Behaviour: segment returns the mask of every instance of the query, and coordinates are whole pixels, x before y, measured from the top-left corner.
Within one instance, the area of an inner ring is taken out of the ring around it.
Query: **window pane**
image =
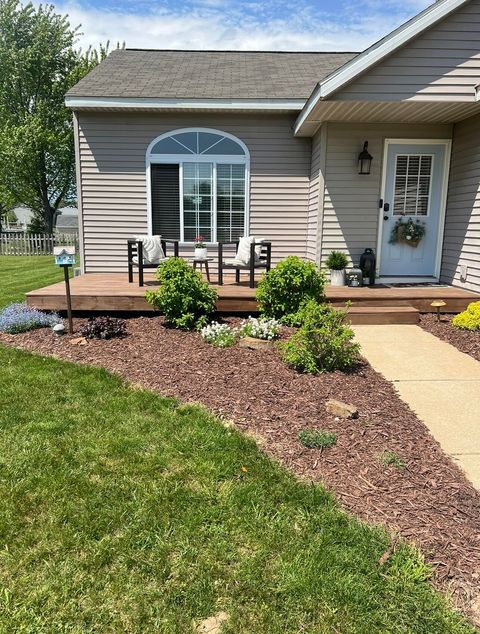
[[[153,147],[151,151],[154,154],[191,154],[191,151],[190,151],[175,141],[174,137],[168,137],[156,143]]]
[[[232,184],[230,180],[221,179],[217,179],[217,195],[222,196],[230,196],[232,192],[231,191],[231,184]]]
[[[172,239],[180,239],[180,195],[179,164],[153,164],[151,167],[151,193],[152,215],[152,226],[154,235],[161,235],[165,238]]]
[[[245,185],[244,181],[245,175],[245,166],[232,164],[218,164],[217,170],[217,240],[230,241],[244,235],[245,227]]]
[[[220,179],[225,179],[230,180],[232,176],[231,171],[232,173],[232,165],[228,164],[218,164],[217,167],[217,178]]]
[[[245,203],[244,198],[237,197],[233,197],[235,198],[232,198],[232,211],[244,211],[245,205]]]
[[[216,134],[212,133],[200,132],[199,135],[199,153],[203,153],[207,150],[212,146],[221,140],[222,140],[223,136]]]
[[[196,163],[186,162],[188,163],[183,163],[183,174],[184,178],[195,178],[195,173]]]
[[[209,163],[200,163],[192,162],[183,164],[184,210],[184,240],[188,241],[192,241],[199,235],[204,236],[205,240],[211,241],[212,211],[213,207],[212,188],[213,164]]]
[[[244,150],[239,144],[234,141],[230,139],[225,138],[217,144],[212,147],[204,152],[205,155],[211,154],[222,155],[220,154],[231,155],[244,155]]]
[[[426,215],[428,212],[431,182],[431,173],[433,160],[431,155],[397,155],[394,188],[394,192],[393,211],[394,215],[405,214],[410,216],[417,215]]]
[[[245,165],[241,164],[240,165],[232,164],[231,166],[232,174],[232,178],[239,179],[244,179],[245,177]]]
[[[197,132],[188,132],[186,133],[182,133],[174,135],[173,138],[174,139],[184,146],[185,146],[193,153],[198,153],[197,144]]]

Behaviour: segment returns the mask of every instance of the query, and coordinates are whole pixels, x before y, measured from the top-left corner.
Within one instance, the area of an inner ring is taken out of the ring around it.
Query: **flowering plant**
[[[194,238],[194,247],[197,248],[206,248],[206,245],[204,236],[200,235],[199,235]]]
[[[63,323],[59,315],[55,313],[46,313],[34,308],[30,307],[25,303],[12,303],[0,311],[0,331],[9,334],[15,334],[25,332],[33,329],[45,327],[52,327],[57,324]]]
[[[250,316],[247,320],[242,322],[239,333],[242,337],[248,336],[259,339],[270,340],[277,338],[281,325],[279,321],[273,318],[264,318],[266,317],[255,318]]]
[[[232,328],[226,324],[221,324],[217,322],[212,322],[200,330],[200,334],[204,341],[214,346],[223,348],[232,346],[236,341],[238,337],[238,332],[236,329]]]

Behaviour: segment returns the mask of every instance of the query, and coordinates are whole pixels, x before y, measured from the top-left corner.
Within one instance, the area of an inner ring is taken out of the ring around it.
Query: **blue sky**
[[[130,0],[94,0],[54,1],[57,11],[69,14],[72,25],[82,24],[81,48],[109,40],[113,43],[124,40],[127,47],[265,50],[362,50],[430,4],[431,0],[284,0],[273,2],[265,0],[167,0],[160,1]]]

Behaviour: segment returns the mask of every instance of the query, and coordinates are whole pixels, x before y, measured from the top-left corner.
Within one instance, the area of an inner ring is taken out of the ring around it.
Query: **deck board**
[[[465,309],[470,302],[480,300],[480,294],[453,287],[435,286],[415,288],[392,288],[379,285],[375,287],[349,288],[327,286],[326,297],[335,306],[339,307],[350,301],[353,307],[393,307],[410,306],[422,312],[429,312],[433,310],[430,305],[434,299],[442,299],[447,303],[442,312],[458,312]],[[71,279],[71,288],[73,309],[79,311],[153,311],[152,307],[145,299],[145,291],[154,289],[158,286],[153,273],[146,274],[144,287],[139,287],[137,283],[129,284],[126,274],[111,273],[103,274],[91,273]],[[219,297],[217,304],[217,312],[254,312],[258,309],[255,297],[255,289],[251,289],[246,282],[236,286],[234,278],[227,277],[223,286],[211,285],[218,291]],[[27,303],[39,308],[51,310],[66,310],[66,304],[64,283],[60,282],[27,293]]]

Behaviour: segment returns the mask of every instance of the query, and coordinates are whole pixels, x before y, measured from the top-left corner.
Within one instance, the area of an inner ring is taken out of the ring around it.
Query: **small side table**
[[[193,264],[193,268],[195,271],[197,267],[197,263],[200,267],[200,272],[203,273],[203,264],[205,267],[205,271],[207,279],[207,280],[210,284],[209,262],[213,262],[214,258],[193,258],[192,262]]]

